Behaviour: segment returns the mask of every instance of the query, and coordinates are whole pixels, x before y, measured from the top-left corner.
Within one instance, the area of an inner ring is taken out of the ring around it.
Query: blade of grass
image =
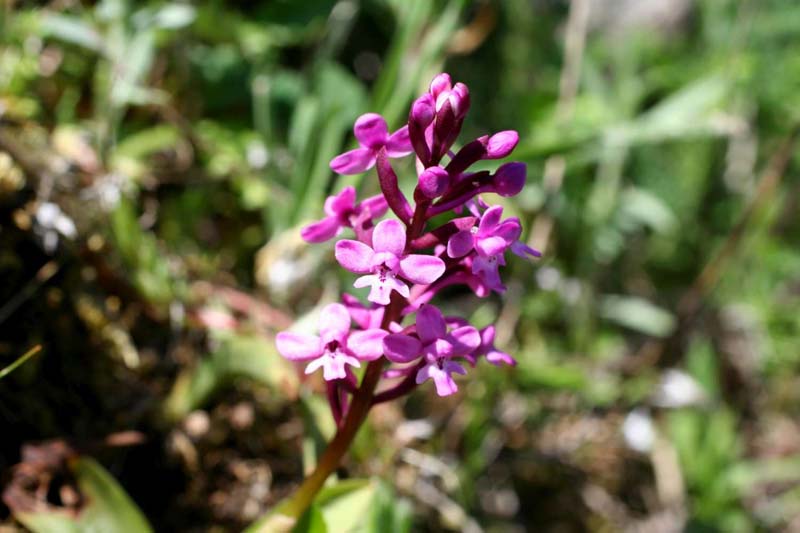
[[[35,345],[11,364],[0,370],[0,379],[2,379],[8,375],[12,372],[17,368],[23,364],[29,359],[38,353],[42,350],[42,345]]]

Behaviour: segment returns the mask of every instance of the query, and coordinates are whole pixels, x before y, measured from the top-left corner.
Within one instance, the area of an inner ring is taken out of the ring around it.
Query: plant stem
[[[346,414],[333,439],[328,445],[320,458],[315,470],[307,477],[281,510],[281,514],[297,519],[306,511],[330,474],[336,470],[360,428],[373,404],[374,391],[380,379],[383,369],[383,363],[380,359],[369,363],[366,369],[360,386],[353,396],[352,401]],[[382,323],[382,329],[388,329],[388,325],[399,317],[400,312],[407,303],[404,298],[400,297],[397,293],[393,293],[391,303],[387,306]]]
[[[372,361],[367,367],[360,387],[355,395],[343,423],[321,457],[315,469],[303,482],[282,511],[283,514],[296,518],[300,517],[310,505],[316,495],[322,487],[325,481],[338,467],[343,456],[349,448],[358,430],[365,419],[371,406],[375,388],[380,378],[382,370],[382,361]]]

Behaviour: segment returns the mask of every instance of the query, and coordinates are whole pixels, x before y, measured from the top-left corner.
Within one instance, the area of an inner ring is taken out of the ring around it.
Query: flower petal
[[[355,188],[351,186],[346,186],[339,194],[330,196],[326,200],[324,206],[325,213],[329,216],[339,216],[353,209],[355,205],[356,196],[356,192]]]
[[[517,362],[510,354],[494,349],[493,349],[486,353],[486,360],[490,363],[496,366],[500,366],[501,364],[505,364],[511,366],[516,366]]]
[[[471,326],[462,326],[450,332],[448,339],[453,346],[453,356],[461,356],[474,351],[481,345],[481,337],[477,329]]]
[[[366,273],[371,271],[372,261],[374,254],[373,250],[365,244],[358,241],[345,239],[338,241],[335,246],[335,257],[342,267],[354,273]]]
[[[362,173],[374,166],[376,159],[376,155],[375,151],[369,148],[359,148],[344,153],[337,156],[330,162],[330,168],[339,174],[349,175]]]
[[[443,367],[443,371],[449,374],[453,374],[454,373],[462,375],[467,375],[467,371],[458,363],[454,361],[449,360],[444,363]]]
[[[425,304],[417,313],[416,320],[417,332],[423,344],[429,344],[436,340],[444,337],[446,333],[446,324],[443,316],[440,310],[433,305]]]
[[[486,257],[497,255],[503,252],[509,245],[502,237],[496,236],[491,236],[489,237],[484,237],[476,239],[476,248],[481,256]]]
[[[426,255],[421,255],[413,254],[407,256],[400,261],[400,269],[403,275],[414,283],[422,284],[426,285],[432,283],[441,277],[446,268],[444,261],[437,257]]]
[[[451,236],[447,244],[447,253],[449,257],[455,258],[462,257],[471,251],[474,245],[474,239],[472,233],[468,230],[461,230]]]
[[[311,374],[319,368],[324,366],[326,362],[327,357],[326,355],[322,355],[309,363],[306,367],[304,371],[305,375]]]
[[[406,238],[405,229],[400,221],[393,219],[388,219],[380,222],[375,227],[372,238],[373,240],[373,248],[375,252],[388,252],[393,254],[398,257],[402,255],[406,242]]]
[[[319,329],[322,339],[323,345],[335,340],[340,343],[344,342],[350,330],[351,322],[351,318],[345,306],[339,303],[332,303],[323,308],[319,317]]]
[[[376,150],[385,145],[388,137],[388,127],[386,121],[381,115],[374,113],[367,113],[360,116],[356,121],[354,127],[354,133],[356,138],[362,146]]]
[[[383,340],[388,335],[387,331],[380,329],[367,329],[369,330],[355,332],[350,335],[347,341],[347,347],[359,360],[368,361],[379,359],[384,354]]]
[[[440,369],[435,365],[429,365],[428,377],[432,378],[436,387],[437,394],[442,397],[451,395],[457,392],[458,388],[454,380],[447,372],[442,369]],[[419,373],[422,373],[423,368]]]
[[[389,334],[383,340],[383,352],[390,361],[397,363],[405,363],[410,362],[418,358],[421,354],[422,347],[419,341],[411,336],[400,334]]]
[[[313,243],[318,243],[326,241],[334,237],[340,233],[342,228],[338,218],[329,216],[319,221],[310,224],[301,229],[301,236],[306,242]]]
[[[387,156],[393,158],[402,157],[414,151],[410,139],[408,126],[407,124],[390,135],[387,140],[386,145]]]
[[[497,226],[493,232],[494,236],[501,237],[509,244],[516,242],[519,238],[522,232],[522,228],[519,219],[516,217],[512,217],[503,221]]]
[[[521,242],[516,242],[511,245],[511,251],[516,255],[525,259],[538,258],[542,256],[541,252],[535,249],[528,246]]]
[[[481,349],[489,349],[493,347],[494,340],[496,332],[495,326],[489,325],[480,331],[481,341]]]
[[[371,219],[379,218],[384,215],[388,209],[388,204],[385,197],[381,194],[367,198],[360,203],[361,208],[368,211]]]
[[[319,357],[323,352],[323,347],[321,339],[315,336],[286,331],[278,333],[276,337],[276,347],[280,354],[287,359],[294,361],[307,361]]]
[[[490,208],[484,213],[479,225],[478,235],[482,236],[486,235],[490,235],[494,232],[492,230],[497,226],[502,216],[503,210],[502,206],[497,205]]]

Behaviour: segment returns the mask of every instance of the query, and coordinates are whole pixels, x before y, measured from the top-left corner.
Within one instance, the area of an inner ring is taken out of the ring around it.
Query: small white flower
[[[73,220],[64,213],[57,204],[50,202],[44,202],[39,205],[34,215],[36,223],[35,232],[42,238],[44,248],[47,253],[52,253],[56,248],[58,244],[59,234],[69,239],[74,239],[77,235],[77,230]]]
[[[693,377],[680,370],[674,369],[668,369],[662,374],[661,379],[655,390],[652,400],[653,405],[666,408],[678,408],[696,405],[704,403],[707,398],[705,392]]]
[[[630,412],[626,417],[622,427],[623,436],[628,447],[640,453],[649,453],[652,449],[656,435],[654,425],[651,417],[648,411],[642,408],[637,408]]]

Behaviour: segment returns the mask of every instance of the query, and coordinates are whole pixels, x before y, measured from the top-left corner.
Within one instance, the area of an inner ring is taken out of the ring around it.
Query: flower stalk
[[[478,330],[461,317],[445,315],[431,303],[445,286],[466,285],[480,298],[506,291],[499,273],[507,251],[529,259],[541,255],[519,241],[523,229],[517,217],[503,218],[502,206],[488,206],[481,195],[491,193],[509,197],[519,193],[525,183],[525,166],[521,163],[506,163],[494,171],[469,172],[469,167],[478,161],[504,158],[512,152],[519,138],[513,130],[482,136],[456,151],[452,149],[470,105],[469,89],[459,82],[453,85],[448,74],[436,75],[428,91],[412,104],[407,124],[390,135],[385,120],[374,112],[360,116],[353,130],[360,147],[333,158],[330,168],[341,174],[357,174],[375,166],[382,194],[357,202],[355,189],[349,186],[325,202],[326,217],[303,228],[301,234],[307,242],[324,242],[351,228],[355,238],[337,240],[334,254],[342,268],[359,275],[353,285],[357,289],[369,287],[365,303],[345,293],[339,303],[329,304],[320,311],[318,335],[291,331],[280,332],[275,339],[278,350],[288,360],[306,363],[306,374],[323,368],[327,397],[338,429],[315,468],[280,509],[280,514],[296,520],[307,510],[329,476],[336,470],[373,405],[405,396],[430,379],[439,397],[454,394],[459,390],[454,376],[468,374],[460,360],[474,367],[482,358],[492,364],[516,365],[514,358],[494,347],[494,326]],[[415,154],[418,174],[412,202],[404,196],[389,158]],[[460,215],[429,228],[434,217],[450,212]],[[366,362],[360,385],[352,369],[360,367]],[[388,210],[395,216],[378,221]]]

